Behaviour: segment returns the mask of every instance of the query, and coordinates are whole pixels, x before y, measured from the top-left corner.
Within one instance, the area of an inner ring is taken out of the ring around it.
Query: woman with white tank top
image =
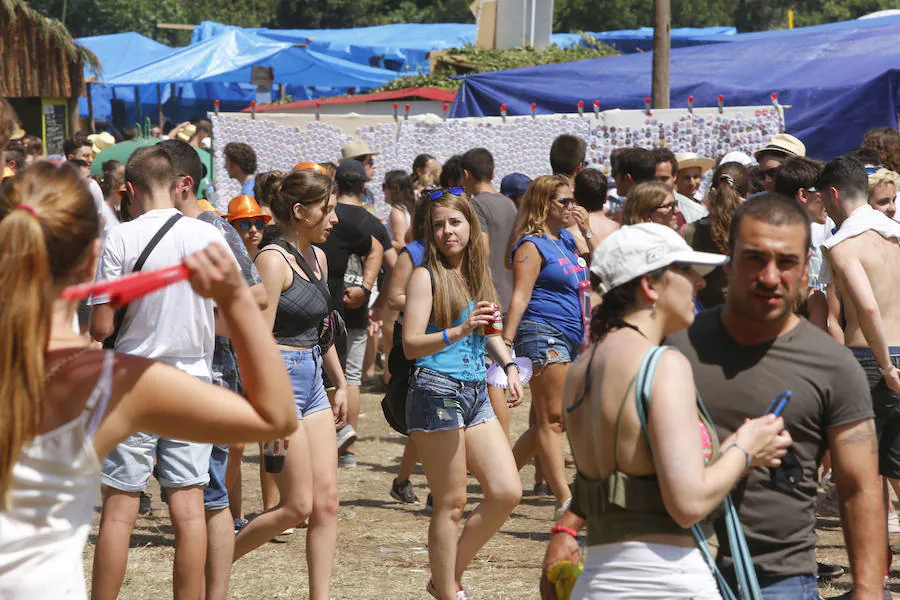
[[[225,443],[285,437],[297,427],[289,381],[285,370],[268,368],[281,358],[234,260],[223,247],[215,244],[185,259],[193,291],[216,302],[220,316],[227,320],[244,378],[248,401],[229,391],[203,382],[168,365],[132,356],[94,349],[70,327],[77,303],[59,298],[64,287],[93,279],[99,248],[99,220],[89,190],[72,169],[43,162],[16,176],[0,196],[0,335],[0,483],[0,598],[86,599],[82,554],[100,493],[101,458],[129,435],[141,431],[192,441]]]

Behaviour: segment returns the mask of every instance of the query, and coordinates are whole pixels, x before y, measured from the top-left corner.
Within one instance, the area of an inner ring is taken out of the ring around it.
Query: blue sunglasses
[[[439,189],[429,192],[429,198],[432,200],[436,200],[441,198],[444,194],[446,192],[456,196],[463,194],[464,190],[462,187],[454,186],[456,187],[451,187],[445,190]]]

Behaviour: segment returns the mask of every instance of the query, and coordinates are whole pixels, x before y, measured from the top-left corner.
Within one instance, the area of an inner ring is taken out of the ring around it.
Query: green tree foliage
[[[277,10],[277,19],[278,27],[289,28],[347,28],[395,23],[434,22],[475,22],[469,9],[467,0],[444,0],[440,1],[428,0],[380,0],[279,0]]]

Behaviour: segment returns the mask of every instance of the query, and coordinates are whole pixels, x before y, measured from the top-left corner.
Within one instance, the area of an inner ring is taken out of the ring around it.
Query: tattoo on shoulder
[[[518,264],[522,264],[526,262],[529,258],[530,257],[526,255],[522,257],[514,259],[514,263]]]
[[[838,440],[838,445],[857,445],[868,444],[873,454],[878,454],[878,443],[877,436],[873,420],[869,420]]]

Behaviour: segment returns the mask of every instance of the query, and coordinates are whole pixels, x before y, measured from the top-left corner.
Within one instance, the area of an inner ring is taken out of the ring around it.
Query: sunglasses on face
[[[266,224],[264,219],[257,219],[251,220],[247,220],[242,220],[237,223],[239,230],[243,232],[249,232],[251,228],[255,227],[256,231],[264,231]]]
[[[428,193],[430,199],[435,200],[439,199],[444,195],[445,191],[450,194],[458,196],[462,194],[464,191],[462,187],[454,186],[456,187],[451,187],[446,190],[440,189],[433,190]]]
[[[573,205],[575,201],[573,197],[561,197],[559,198],[555,198],[555,201],[562,205],[563,209],[569,209]]]
[[[765,170],[760,170],[759,172],[760,176],[764,179],[770,179],[768,178],[774,179],[775,176],[779,168],[772,168]]]
[[[660,205],[653,210],[669,212],[675,209],[676,203],[675,201],[671,201]]]

